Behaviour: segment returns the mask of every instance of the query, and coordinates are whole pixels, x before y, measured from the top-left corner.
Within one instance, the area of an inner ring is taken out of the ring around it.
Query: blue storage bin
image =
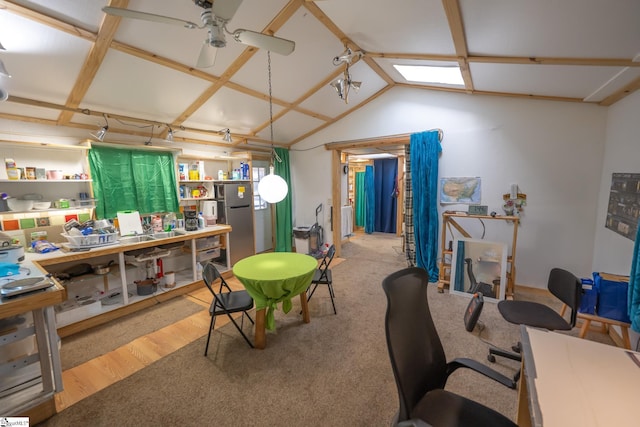
[[[594,281],[588,278],[582,278],[581,280],[583,293],[582,294],[578,311],[582,313],[594,315],[596,314],[596,308],[598,300],[598,291],[596,285],[595,287]]]
[[[628,282],[617,280],[611,280],[603,278],[598,272],[593,272],[594,282],[598,292],[597,315],[601,317],[612,319],[628,323],[630,323],[630,319],[627,310],[628,288]]]

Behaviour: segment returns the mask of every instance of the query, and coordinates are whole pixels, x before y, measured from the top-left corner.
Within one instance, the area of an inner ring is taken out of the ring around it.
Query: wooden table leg
[[[310,323],[310,318],[308,306],[307,296],[306,291],[305,291],[300,294],[300,298],[303,317],[303,322],[306,323]]]
[[[264,349],[266,345],[266,333],[265,328],[266,312],[266,308],[256,311],[256,318],[254,340],[254,344],[255,348],[260,349]]]

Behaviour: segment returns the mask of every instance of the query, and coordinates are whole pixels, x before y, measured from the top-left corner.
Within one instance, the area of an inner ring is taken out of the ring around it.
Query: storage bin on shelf
[[[68,245],[72,247],[87,248],[98,247],[117,243],[117,239],[118,233],[91,234],[87,235],[80,235],[76,236],[65,233],[60,234],[67,239]]]

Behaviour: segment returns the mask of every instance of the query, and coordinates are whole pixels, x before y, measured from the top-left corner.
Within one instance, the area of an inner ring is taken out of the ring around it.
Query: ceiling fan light
[[[1,59],[0,62],[0,75],[3,75],[7,77],[12,77],[6,69]]]
[[[262,178],[258,184],[258,195],[264,200],[269,203],[277,203],[283,200],[288,193],[288,186],[286,182],[282,177],[275,175],[273,165],[270,168],[270,173]]]

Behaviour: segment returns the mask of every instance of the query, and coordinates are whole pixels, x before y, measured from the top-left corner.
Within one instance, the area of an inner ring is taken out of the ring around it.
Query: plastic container
[[[82,247],[87,248],[96,247],[113,244],[117,243],[117,239],[118,233],[91,234],[86,236],[82,235],[70,235],[66,233],[61,233],[61,235],[67,239],[69,246],[74,247]]]
[[[205,227],[205,220],[203,216],[202,212],[199,212],[198,217],[198,229],[204,229]]]
[[[309,254],[310,250],[310,245],[309,247],[310,240],[310,236],[311,226],[299,226],[293,228],[293,232],[295,241],[295,248],[297,253]]]

